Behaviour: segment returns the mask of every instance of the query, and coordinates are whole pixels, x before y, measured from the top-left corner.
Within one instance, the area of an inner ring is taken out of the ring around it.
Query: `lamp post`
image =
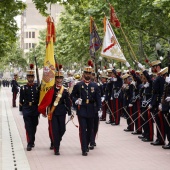
[[[161,49],[161,45],[158,43],[156,43],[156,47],[157,55],[157,61],[159,58],[160,55],[161,57],[161,51],[160,51]]]

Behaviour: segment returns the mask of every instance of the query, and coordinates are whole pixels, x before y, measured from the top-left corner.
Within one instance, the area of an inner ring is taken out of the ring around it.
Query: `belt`
[[[34,105],[38,105],[38,103],[34,102],[26,102],[23,104],[31,106]]]

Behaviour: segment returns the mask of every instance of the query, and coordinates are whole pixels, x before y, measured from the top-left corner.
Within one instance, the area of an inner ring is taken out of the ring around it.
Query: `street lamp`
[[[161,50],[160,52],[161,48],[161,45],[158,43],[156,43],[156,48],[157,54],[157,58],[158,60],[160,55],[161,57]]]

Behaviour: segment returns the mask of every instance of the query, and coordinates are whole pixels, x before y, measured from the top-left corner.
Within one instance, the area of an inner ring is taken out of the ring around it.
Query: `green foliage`
[[[169,0],[127,0],[110,0],[110,2],[113,6],[121,23],[123,29],[134,51],[138,60],[143,63],[146,58],[150,59],[151,61],[159,58],[155,49],[155,45],[158,41],[162,46],[162,56],[166,58],[167,50],[170,46],[168,42],[170,30],[170,5]],[[75,0],[69,0],[63,3],[63,0],[33,0],[40,12],[45,15],[46,8],[46,4],[59,2],[65,6],[65,11],[61,15],[59,23],[57,24],[56,31],[57,29],[55,48],[55,53],[57,57],[57,61],[70,67],[70,63],[77,62],[82,64],[88,62],[86,61],[90,58],[89,53],[89,38],[90,40],[89,26],[90,16],[93,17],[98,28],[98,31],[101,38],[104,36],[103,29],[103,21],[104,13],[109,18],[110,7],[106,0]],[[127,60],[132,64],[134,57],[122,33],[121,29],[113,28]],[[42,46],[38,47],[37,54],[41,50],[44,55],[44,50]],[[44,38],[40,37],[44,42]],[[96,55],[99,56],[100,52]]]

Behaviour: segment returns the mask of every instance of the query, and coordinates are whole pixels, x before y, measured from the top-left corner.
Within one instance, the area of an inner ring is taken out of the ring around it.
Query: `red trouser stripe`
[[[118,99],[116,97],[116,118],[115,123],[118,124],[119,122],[119,111],[117,111],[118,109]]]
[[[113,100],[110,100],[111,108],[112,113],[111,114],[112,122],[114,122],[114,115],[112,115],[114,112],[114,105]]]

